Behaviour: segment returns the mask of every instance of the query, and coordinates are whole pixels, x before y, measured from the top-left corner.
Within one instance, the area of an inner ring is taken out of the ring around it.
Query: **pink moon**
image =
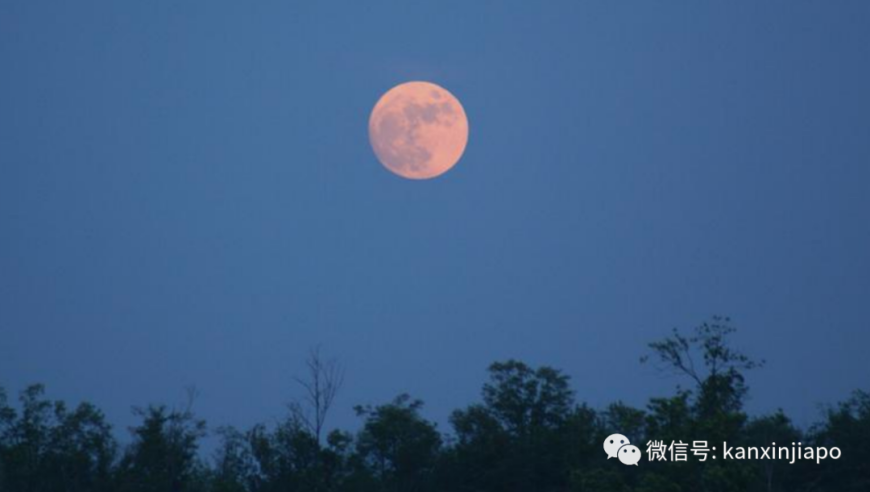
[[[405,178],[419,180],[434,178],[450,170],[460,159],[467,145],[469,128],[466,114],[458,99],[444,88],[432,83],[415,81],[401,84],[392,88],[381,97],[372,110],[369,122],[369,139],[375,154],[384,167],[396,174]]]

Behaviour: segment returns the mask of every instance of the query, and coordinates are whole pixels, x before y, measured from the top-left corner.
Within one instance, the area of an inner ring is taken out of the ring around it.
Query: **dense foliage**
[[[257,425],[246,430],[223,427],[214,431],[222,443],[213,456],[202,457],[198,447],[207,425],[188,407],[182,410],[156,406],[136,410],[141,422],[131,430],[132,444],[121,450],[102,412],[87,403],[70,410],[63,402],[47,400],[39,384],[23,390],[15,406],[0,388],[0,492],[182,492],[373,491],[410,492],[586,492],[657,492],[802,491],[865,492],[870,490],[870,394],[858,391],[848,400],[828,409],[819,423],[808,430],[795,427],[784,413],[749,417],[742,408],[747,394],[746,373],[762,365],[728,345],[732,330],[725,319],[716,319],[685,336],[676,331],[664,340],[650,344],[651,355],[643,360],[684,376],[690,385],[671,396],[651,399],[645,408],[634,408],[618,402],[598,411],[577,401],[566,374],[549,367],[534,368],[515,360],[494,363],[489,367],[490,379],[483,385],[481,402],[452,412],[450,433],[442,434],[419,413],[423,403],[404,394],[380,406],[356,407],[363,424],[357,433],[334,430],[321,441],[319,435],[328,406],[316,408],[310,421],[297,408],[278,426]],[[843,452],[839,460],[786,462],[781,460],[650,462],[644,459],[637,468],[606,459],[601,445],[606,436],[622,432],[644,451],[648,440],[674,441],[696,439],[749,445],[800,442],[807,446],[836,446]],[[315,383],[312,402],[323,401]]]

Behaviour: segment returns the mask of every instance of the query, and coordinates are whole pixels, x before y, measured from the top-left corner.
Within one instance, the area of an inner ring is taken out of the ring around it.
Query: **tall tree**
[[[303,490],[309,491],[320,490],[318,470],[320,447],[315,438],[298,419],[292,416],[271,431],[261,425],[255,426],[248,435],[253,455],[260,473],[264,491]]]
[[[793,425],[791,420],[780,410],[775,413],[752,419],[748,422],[743,439],[746,446],[766,446],[774,443],[787,446],[804,440],[803,433]],[[754,492],[785,492],[802,489],[799,468],[783,460],[759,460],[753,464],[757,474],[750,490]]]
[[[257,489],[257,465],[245,434],[232,427],[222,427],[217,430],[217,434],[220,438],[220,444],[214,455],[214,470],[212,482],[212,492],[244,492]]]
[[[650,437],[658,439],[703,440],[713,443],[738,442],[742,438],[747,417],[743,410],[743,404],[748,388],[745,382],[745,372],[762,366],[765,362],[754,360],[731,345],[730,338],[735,331],[727,317],[717,316],[697,327],[692,335],[684,335],[675,329],[670,337],[648,344],[653,353],[640,359],[645,363],[652,358],[660,370],[686,377],[693,383],[693,388],[686,390],[678,387],[677,396],[667,399],[653,399],[650,404],[647,423]],[[652,467],[663,483],[683,483],[700,492],[711,491],[742,491],[747,489],[755,471],[741,462],[720,460],[712,463],[681,463],[677,466]]]
[[[434,490],[434,472],[441,445],[441,438],[434,424],[421,417],[419,412],[423,404],[420,400],[413,400],[404,393],[390,403],[374,407],[356,406],[356,413],[366,419],[364,425],[358,436],[357,451],[378,482],[380,491],[408,492]]]
[[[467,490],[496,491],[557,490],[568,483],[570,471],[568,463],[569,450],[581,442],[566,439],[574,408],[573,391],[569,388],[568,377],[557,370],[544,366],[536,369],[516,360],[493,363],[489,368],[490,378],[482,389],[483,403],[452,413],[451,420],[457,440],[451,461],[454,465],[452,486]]]
[[[653,342],[648,345],[653,350],[652,358],[658,362],[657,367],[661,370],[688,377],[694,384],[696,388],[695,408],[701,417],[711,416],[721,412],[740,411],[747,388],[745,384],[745,372],[763,366],[765,361],[756,361],[730,345],[730,338],[736,330],[728,317],[714,316],[711,321],[703,323],[694,329],[694,334],[687,336],[674,329],[672,335],[660,341]],[[645,362],[650,361],[651,356],[645,356],[640,361]]]
[[[111,430],[102,413],[89,403],[82,403],[71,412],[62,401],[51,401],[44,398],[44,386],[34,385],[25,389],[20,395],[21,411],[20,416],[5,403],[5,394],[0,394],[0,488],[12,491],[36,492],[47,491],[84,492],[109,490],[111,467],[114,458],[116,446]]]
[[[119,465],[119,489],[125,492],[181,492],[193,490],[199,473],[197,455],[200,439],[206,435],[206,421],[197,418],[192,411],[193,395],[191,390],[187,406],[182,410],[169,410],[165,405],[149,406],[143,409],[134,409],[135,414],[142,418],[142,423],[132,428],[133,442],[126,451]]]
[[[870,490],[870,425],[870,393],[863,391],[855,391],[851,398],[826,410],[826,420],[813,429],[810,436],[815,446],[838,447],[843,455],[837,460],[828,459],[822,466],[805,462],[802,463],[809,473],[804,474],[804,482],[824,491],[855,492]]]

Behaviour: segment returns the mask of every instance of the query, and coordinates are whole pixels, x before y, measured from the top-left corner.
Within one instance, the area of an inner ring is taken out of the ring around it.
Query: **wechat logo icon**
[[[637,446],[631,445],[628,438],[621,434],[614,434],[607,437],[604,442],[603,446],[608,458],[618,458],[620,462],[626,465],[637,465],[641,458],[641,453]]]

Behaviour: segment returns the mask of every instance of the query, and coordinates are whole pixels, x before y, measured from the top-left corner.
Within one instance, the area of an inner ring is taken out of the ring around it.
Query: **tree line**
[[[650,354],[641,361],[680,375],[689,383],[670,396],[651,398],[643,409],[616,402],[598,410],[578,401],[566,374],[548,366],[532,367],[515,359],[492,364],[481,392],[481,401],[451,413],[449,433],[443,433],[421,415],[422,401],[403,394],[381,405],[355,407],[362,424],[358,431],[326,430],[326,417],[343,380],[340,366],[313,352],[308,361],[308,377],[299,380],[305,390],[306,400],[290,407],[285,420],[275,425],[258,424],[246,430],[222,426],[211,431],[221,441],[212,456],[202,456],[198,447],[208,431],[205,421],[195,415],[192,404],[180,409],[154,405],[136,410],[139,423],[131,428],[131,443],[121,448],[102,411],[87,402],[74,407],[47,398],[41,384],[23,389],[15,406],[0,387],[0,492],[601,492],[718,492],[771,491],[870,492],[870,394],[860,391],[823,412],[818,423],[807,429],[797,428],[783,411],[751,417],[744,410],[747,372],[763,365],[734,348],[728,339],[734,331],[727,318],[715,318],[686,334],[676,331],[664,339],[649,344]],[[602,446],[607,435],[623,433],[643,450],[649,439],[670,443],[695,439],[751,446],[799,442],[806,446],[837,446],[843,454],[839,460],[786,462],[775,460],[642,461],[639,466],[626,466],[606,457]]]

